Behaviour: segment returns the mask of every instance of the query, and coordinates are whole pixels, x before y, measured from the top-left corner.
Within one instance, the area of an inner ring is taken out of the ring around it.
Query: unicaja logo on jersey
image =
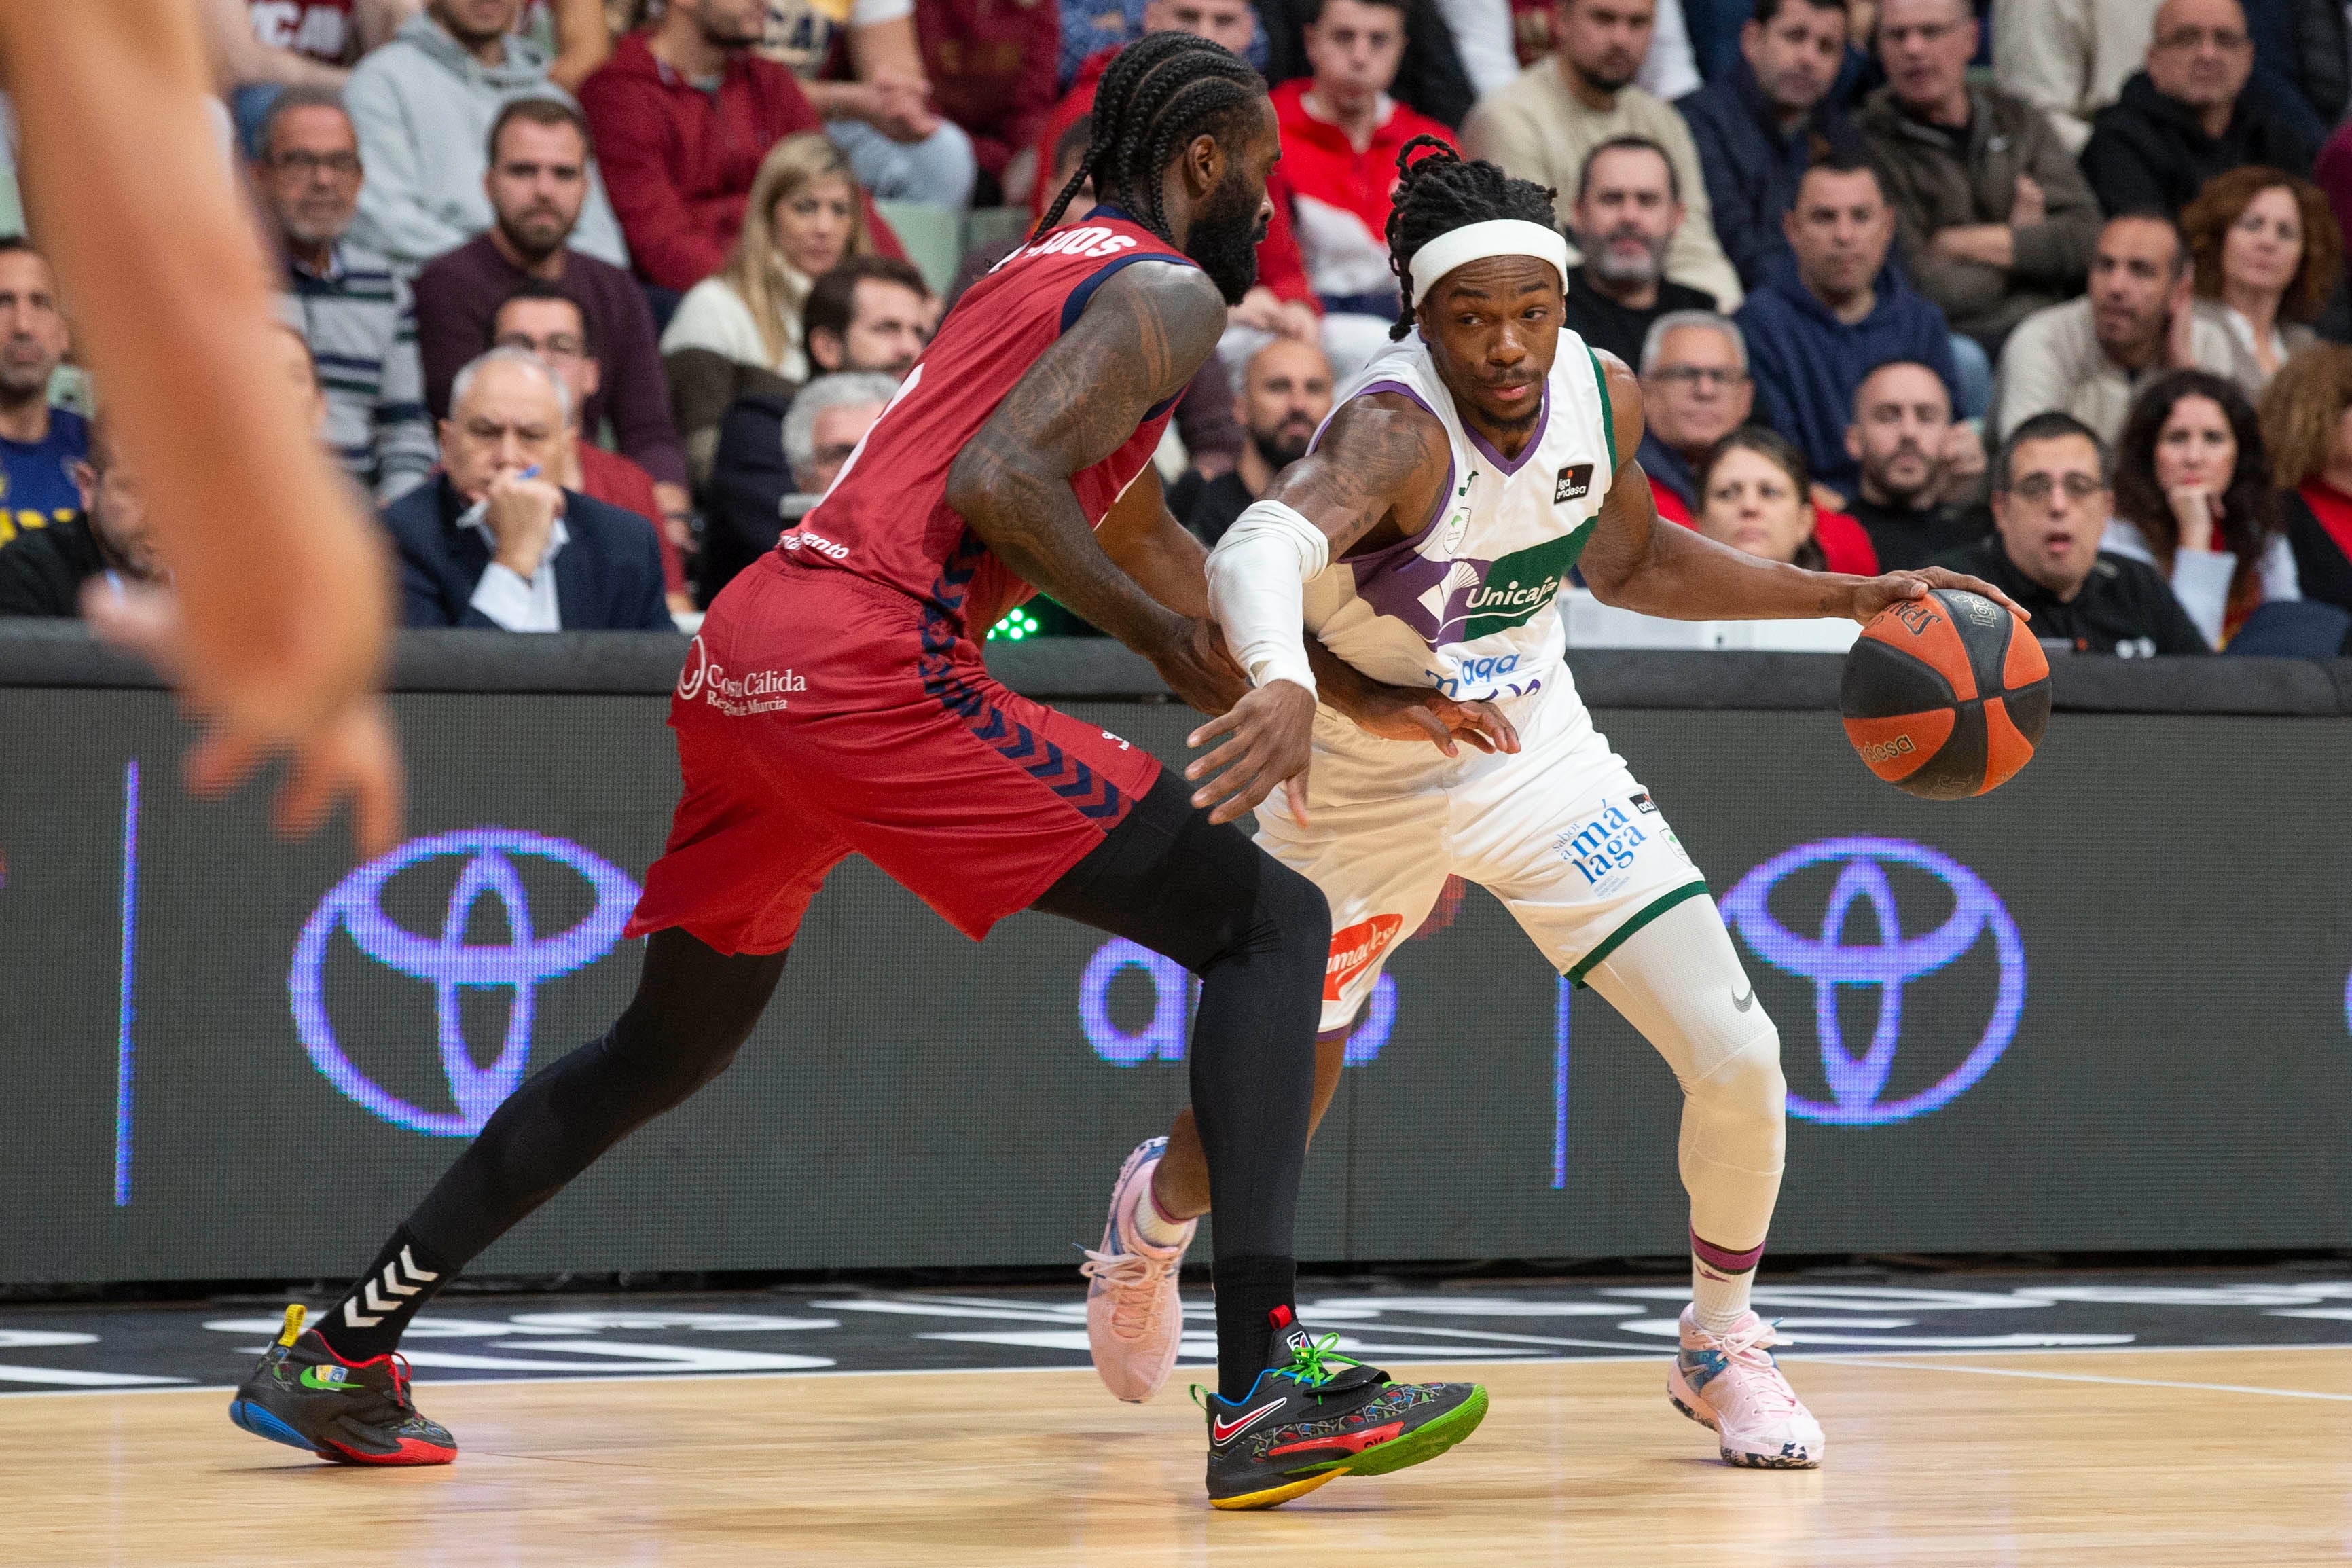
[[[1748,950],[1776,969],[1813,981],[1820,1062],[1832,1098],[1825,1102],[1788,1095],[1789,1114],[1817,1122],[1860,1126],[1905,1121],[1939,1108],[1979,1082],[2009,1046],[2017,1030],[2025,998],[2026,972],[2021,939],[2000,898],[1968,867],[1937,851],[1902,840],[1854,836],[1798,845],[1750,871],[1722,901],[1721,910]],[[1978,1001],[1921,1008],[1906,991],[1989,946],[1992,970],[1990,1014],[1975,1044],[1962,1053],[1948,1023],[1957,1004],[1971,1018]],[[1782,918],[1816,904],[1815,896],[1776,897],[1776,889],[1811,867],[1837,867],[1823,904],[1817,938],[1790,928]],[[1843,1039],[1840,995],[1864,987],[1876,990],[1877,1014],[1867,1048],[1857,1057]],[[1898,1047],[1906,1032],[1917,1055],[1943,1050],[1941,1077],[1912,1076],[1910,1092],[1892,1092]],[[1868,905],[1876,939],[1863,943],[1849,936],[1857,904]],[[1927,906],[1947,904],[1950,912],[1931,926],[1918,913],[1928,882],[1941,886]],[[1914,911],[1907,922],[1889,869],[1900,871]]]
[[[1467,643],[1525,624],[1552,603],[1594,528],[1590,518],[1570,533],[1490,561],[1467,558],[1449,560],[1413,557],[1358,580],[1357,592],[1379,612],[1400,619],[1434,647],[1447,643]]]

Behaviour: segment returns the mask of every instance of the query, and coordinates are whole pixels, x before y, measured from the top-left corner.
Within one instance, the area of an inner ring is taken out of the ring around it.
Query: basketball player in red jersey
[[[1434,1458],[1476,1427],[1486,1396],[1473,1384],[1401,1385],[1312,1341],[1293,1313],[1292,1228],[1313,1088],[1313,1037],[1330,931],[1323,896],[1229,824],[1305,766],[1313,695],[1288,680],[1249,688],[1207,625],[1201,549],[1172,520],[1145,472],[1170,413],[1251,281],[1277,137],[1262,80],[1226,51],[1185,34],[1160,34],[1132,45],[1102,77],[1088,157],[1035,235],[966,295],[817,509],[719,597],[690,653],[672,706],[686,790],[628,931],[650,936],[637,996],[613,1030],[525,1082],[313,1330],[299,1307],[230,1408],[246,1429],[349,1463],[419,1464],[454,1459],[455,1439],[415,1410],[394,1346],[412,1316],[450,1276],[631,1129],[685,1098],[723,1068],[761,1016],[810,899],[833,864],[862,853],[976,940],[1006,914],[1034,906],[1133,940],[1181,962],[1202,978],[1190,1079],[1218,1217],[1219,1392],[1209,1396],[1209,1495],[1222,1508],[1269,1507],[1343,1474],[1380,1474]],[[988,677],[975,636],[1035,586],[1143,653],[1188,702],[1222,716],[1210,782],[1192,796],[1141,749],[1010,692]],[[1090,178],[1105,202],[1077,226],[1053,232],[1071,193]]]

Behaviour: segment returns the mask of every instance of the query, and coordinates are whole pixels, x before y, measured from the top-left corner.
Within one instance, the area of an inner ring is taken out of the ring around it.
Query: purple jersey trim
[[[1464,430],[1474,447],[1499,468],[1505,476],[1513,476],[1529,460],[1547,431],[1549,410],[1549,376],[1546,377],[1533,433],[1517,458],[1507,460],[1466,421],[1463,422]]]

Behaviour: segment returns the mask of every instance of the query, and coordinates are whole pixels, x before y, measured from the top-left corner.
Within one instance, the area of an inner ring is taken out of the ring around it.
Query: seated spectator
[[[582,305],[557,284],[530,278],[494,312],[485,347],[511,349],[537,355],[562,381],[569,393],[570,425],[555,478],[562,486],[643,517],[655,530],[661,550],[666,593],[673,611],[691,611],[694,607],[685,581],[683,551],[692,547],[691,530],[673,531],[650,474],[625,455],[606,451],[587,439],[581,428],[582,413],[603,380],[599,348]]]
[[[78,413],[49,404],[48,387],[70,344],[68,325],[58,305],[56,280],[47,259],[20,236],[0,237],[0,546],[22,533],[72,519],[81,506],[73,470],[89,451],[89,424]]]
[[[1950,327],[1996,355],[2010,330],[2028,314],[2080,295],[2101,224],[2100,209],[2073,157],[2039,109],[1993,86],[1969,83],[1967,73],[1979,34],[1968,0],[1884,0],[1878,25],[1878,49],[1889,83],[1872,95],[1856,119],[1888,188],[1903,264],[1917,289],[1943,311]]]
[[[278,314],[301,335],[314,359],[329,363],[327,443],[348,474],[384,503],[425,481],[437,457],[423,392],[414,315],[408,289],[383,257],[346,240],[364,181],[353,126],[333,89],[296,88],[280,94],[262,123],[253,175],[262,215],[276,240],[288,291],[278,297]]]
[[[1750,425],[1732,433],[1710,452],[1697,476],[1701,503],[1695,525],[1706,536],[1751,556],[1815,570],[1875,575],[1880,570],[1866,536],[1846,518],[1834,555],[1816,531],[1820,523],[1834,514],[1817,513],[1803,455],[1790,442],[1770,431]]]
[[[1646,427],[1636,456],[1648,478],[1658,514],[1670,521],[1692,526],[1699,500],[1696,470],[1720,441],[1748,423],[1754,402],[1754,384],[1748,374],[1745,338],[1735,321],[1711,312],[1691,311],[1664,315],[1651,326],[1638,360]]]
[[[571,412],[569,391],[542,360],[520,350],[493,349],[460,371],[454,385],[451,417],[441,423],[443,471],[435,482],[410,492],[382,513],[401,560],[404,624],[413,627],[461,626],[522,632],[569,630],[671,630],[657,540],[642,518],[558,486],[549,476],[559,472]]]
[[[2208,645],[2154,566],[2100,549],[2111,503],[2104,448],[2094,432],[2069,413],[2046,411],[2025,420],[2009,435],[1993,465],[1991,495],[1997,533],[1942,563],[1997,586],[2031,615],[2030,627],[2047,647],[2130,656],[2206,653]]]
[[[824,496],[897,392],[899,381],[884,373],[846,372],[817,378],[797,396],[782,428],[782,445],[794,484],[794,496],[780,509],[786,517],[803,516]],[[796,507],[793,500],[807,503]]]
[[[926,76],[938,110],[967,133],[980,180],[974,193],[981,204],[1021,204],[1027,200],[1040,172],[1034,147],[1056,100],[1057,5],[1047,0],[1027,5],[997,4],[990,0],[915,0],[915,28]]]
[[[919,272],[901,259],[868,256],[850,258],[814,281],[804,313],[803,331],[807,355],[817,376],[877,373],[903,381],[928,340],[931,300]],[[721,422],[710,473],[703,577],[704,603],[772,542],[782,501],[800,489],[786,460],[782,428],[794,399],[784,392],[753,392],[730,405]]]
[[[2352,349],[2322,342],[2293,358],[2265,391],[2261,404],[2261,433],[2271,457],[2274,480],[2284,492],[2284,532],[2294,557],[2300,591],[2305,597],[2352,612]]]
[[[367,172],[352,234],[360,244],[387,257],[404,277],[489,227],[493,217],[485,186],[489,132],[505,103],[524,98],[572,100],[549,77],[549,54],[514,32],[522,0],[426,0],[425,9],[404,23],[392,39],[357,63],[344,95]],[[629,256],[593,163],[572,241],[577,248],[613,265],[626,266]]]
[[[1630,367],[1637,364],[1651,325],[1669,313],[1714,310],[1714,297],[1665,277],[1665,257],[1684,212],[1674,167],[1662,148],[1645,139],[1630,137],[1603,141],[1587,158],[1580,174],[1571,222],[1572,238],[1584,258],[1572,273],[1564,303],[1564,321],[1591,345],[1614,354]]]
[[[1189,473],[1203,480],[1231,470],[1242,446],[1242,432],[1232,413],[1232,383],[1222,351],[1207,359],[1177,402],[1173,423],[1190,460]],[[966,290],[1014,251],[1030,243],[1031,232],[1024,231],[967,252],[944,299],[943,308],[950,309]],[[1039,183],[1056,193],[1075,177],[1091,137],[1092,116],[1085,114],[1066,130],[1055,149],[1050,179]],[[1082,224],[1096,204],[1090,182],[1080,185],[1065,207],[1061,228]],[[1301,308],[1307,328],[1305,340],[1313,341],[1319,327],[1314,311]],[[1265,292],[1261,285],[1250,293]]]
[[[2020,324],[2003,346],[1993,420],[2002,436],[2036,413],[2055,411],[2071,413],[2105,442],[2119,437],[2138,378],[2167,369],[2199,368],[2226,373],[2233,356],[2226,329],[2195,316],[2187,248],[2171,218],[2154,213],[2118,215],[2104,225],[2094,251],[2086,298],[2038,311]]]
[[[670,0],[653,26],[621,38],[610,60],[581,88],[581,99],[593,131],[595,149],[614,193],[614,205],[640,277],[676,295],[721,270],[741,226],[751,186],[769,151],[788,135],[823,130],[822,120],[791,71],[754,53],[765,26],[761,0]],[[861,194],[861,216],[878,253],[901,255],[898,243]]]
[[[1230,365],[1241,363],[1269,335],[1319,340],[1320,312],[1303,267],[1286,202],[1276,202],[1258,251],[1258,280],[1228,315],[1234,335],[1220,344],[1219,358]],[[1057,170],[1056,178],[1037,180],[1031,199],[1032,211],[1041,218],[1082,159],[1090,135],[1092,103],[1100,74],[1118,51],[1114,46],[1086,58],[1072,85],[1046,119],[1036,145],[1040,167]],[[1140,8],[1140,36],[1169,31],[1191,33],[1249,58],[1252,45],[1262,43],[1255,14],[1247,0],[1150,0]],[[1092,201],[1069,203],[1068,211],[1083,214]],[[1073,134],[1082,123],[1089,129],[1071,151]]]
[[[814,278],[850,256],[872,255],[856,185],[841,152],[822,134],[805,133],[786,138],[770,151],[752,186],[747,217],[723,271],[688,290],[660,340],[675,418],[698,480],[706,477],[720,417],[734,400],[749,392],[790,392],[811,376],[802,340],[802,317]]]
[[[2194,267],[2197,315],[2225,329],[2232,357],[2226,373],[2251,398],[2257,397],[2287,359],[2316,340],[2310,325],[2334,292],[2341,272],[2342,249],[2334,214],[2318,187],[2267,168],[2249,167],[2231,171],[2212,179],[2179,216]]]
[[[701,565],[706,603],[747,567],[774,547],[781,531],[813,507],[898,388],[898,379],[877,372],[846,372],[815,377],[793,399],[739,420],[738,412],[771,400],[757,395],[730,412],[719,452]]]
[[[1453,147],[1449,129],[1396,102],[1388,96],[1404,47],[1403,0],[1316,0],[1304,37],[1312,75],[1276,86],[1272,94],[1284,156],[1267,184],[1275,204],[1286,207],[1307,276],[1323,310],[1322,338],[1336,374],[1346,380],[1388,346],[1400,305],[1386,236],[1401,150],[1416,136],[1431,136]]]
[[[1828,160],[1808,170],[1785,227],[1793,255],[1777,267],[1737,314],[1748,341],[1764,422],[1799,444],[1816,479],[1843,496],[1852,493],[1859,469],[1844,445],[1855,392],[1867,371],[1891,360],[1910,360],[1930,367],[1959,402],[1951,340],[1942,313],[1908,286],[1887,259],[1894,234],[1894,214],[1873,167]]]
[[[2125,80],[2142,68],[2161,0],[1991,0],[1990,25],[1994,78],[2005,89],[2043,110],[2068,151],[2078,155],[2091,133],[2092,122],[2098,111],[2116,102]]]
[[[1984,537],[1990,524],[1980,506],[1970,504],[1984,477],[1987,463],[1980,438],[1969,423],[1955,420],[1947,387],[1930,368],[1915,361],[1892,361],[1869,373],[1857,387],[1846,446],[1858,466],[1856,495],[1848,509],[1871,539],[1881,570],[1921,568]]]
[[[2277,501],[2254,408],[2233,382],[2207,371],[2172,371],[2149,383],[2136,403],[2116,449],[2113,484],[2115,511],[2103,539],[2103,549],[2147,561],[2167,576],[2176,597],[2210,646],[2220,649],[2262,603],[2301,598],[2293,551],[2281,529]]]
[[[73,463],[70,478],[77,490],[78,507],[37,528],[24,530],[0,549],[0,618],[79,618],[83,585],[96,579],[118,587],[126,582],[164,585],[171,579],[155,549],[141,495],[128,466],[114,460],[102,421],[89,428],[86,455]]]
[[[1632,84],[1651,46],[1655,16],[1651,0],[1559,0],[1555,12],[1559,45],[1556,57],[1537,61],[1509,86],[1482,99],[1463,125],[1465,151],[1557,192],[1557,214],[1563,225],[1572,220],[1573,195],[1584,160],[1595,145],[1619,136],[1643,136],[1664,148],[1675,165],[1686,212],[1668,254],[1667,275],[1675,281],[1711,295],[1725,310],[1738,306],[1743,295],[1739,278],[1717,241],[1703,170],[1688,126],[1669,105]]]
[[[416,277],[414,291],[427,411],[444,418],[456,371],[480,352],[498,306],[530,280],[557,284],[581,307],[602,368],[595,391],[579,410],[578,426],[590,439],[600,439],[609,421],[616,449],[651,475],[666,515],[674,527],[684,527],[692,512],[685,453],[671,420],[667,385],[645,293],[626,271],[568,246],[587,194],[589,152],[586,121],[572,105],[552,99],[524,99],[503,107],[490,132],[486,188],[495,222],[486,233],[429,263]]]
[[[1266,41],[1247,0],[1064,0],[1060,3],[1056,88],[1068,93],[1079,80],[1098,77],[1102,64],[1127,44],[1152,31],[1181,30],[1217,42],[1263,72],[1266,68]],[[1169,23],[1164,26],[1153,26],[1156,13]]]
[[[1864,153],[1863,139],[1831,95],[1846,57],[1849,20],[1848,0],[1759,0],[1753,16],[1739,27],[1738,53],[1731,67],[1675,105],[1688,125],[1701,163],[1716,235],[1746,288],[1759,285],[1770,263],[1787,253],[1783,222],[1817,140],[1839,155],[1853,159]]]
[[[1233,470],[1201,482],[1188,475],[1169,494],[1170,510],[1206,546],[1213,547],[1242,512],[1264,493],[1279,472],[1304,455],[1332,406],[1333,375],[1328,358],[1312,344],[1277,337],[1260,348],[1244,367],[1241,389],[1233,400],[1234,414],[1247,437]]]
[[[791,70],[824,121],[825,133],[845,150],[859,184],[881,199],[924,204],[959,212],[970,204],[976,169],[971,141],[962,129],[933,110],[915,30],[913,0],[853,0],[846,5],[804,0],[766,0],[760,55]],[[845,58],[851,74],[847,79],[833,79],[835,61]]]
[[[1451,128],[1459,126],[1479,96],[1465,68],[1444,9],[1450,6],[1476,4],[1478,0],[1404,0],[1405,54],[1393,93],[1397,99],[1416,112]],[[1266,39],[1265,78],[1275,86],[1312,74],[1305,37],[1320,0],[1252,0]]]
[[[2179,212],[2214,175],[2242,164],[2263,164],[2299,177],[2310,174],[2315,146],[2264,91],[2245,91],[2252,68],[2252,47],[2238,0],[2167,0],[2158,16],[2144,69],[2126,81],[2116,102],[2099,111],[2080,166],[2104,208],[2112,214],[2145,210]]]

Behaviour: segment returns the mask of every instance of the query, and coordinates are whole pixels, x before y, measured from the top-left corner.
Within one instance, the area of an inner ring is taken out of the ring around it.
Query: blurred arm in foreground
[[[105,635],[153,659],[212,727],[188,758],[189,783],[202,793],[232,788],[268,752],[290,752],[296,767],[274,810],[280,831],[306,834],[348,793],[362,849],[372,854],[397,840],[402,782],[396,746],[377,687],[385,656],[391,591],[383,546],[310,436],[310,421],[273,342],[265,270],[250,223],[239,210],[204,105],[209,86],[197,18],[189,0],[0,0],[0,68],[19,116],[27,206],[59,273],[86,359],[105,395],[115,436],[149,486],[152,530],[174,591],[94,596],[89,613]]]

